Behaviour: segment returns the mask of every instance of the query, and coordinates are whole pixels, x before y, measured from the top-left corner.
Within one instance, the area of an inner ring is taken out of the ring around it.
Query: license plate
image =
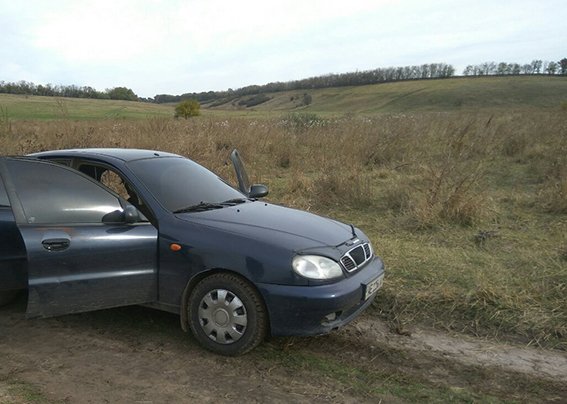
[[[382,287],[383,283],[384,275],[382,275],[377,278],[367,284],[366,283],[364,300],[366,300]]]

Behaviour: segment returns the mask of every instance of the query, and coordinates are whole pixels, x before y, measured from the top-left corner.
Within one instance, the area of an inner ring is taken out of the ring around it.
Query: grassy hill
[[[245,108],[238,103],[248,99],[252,96],[236,98],[224,104],[209,108],[215,110],[270,112],[301,111],[322,114],[337,114],[352,113],[371,114],[387,112],[448,111],[505,108],[557,108],[563,102],[567,102],[567,77],[555,76],[550,77],[540,76],[517,76],[513,77],[490,77],[458,78],[438,80],[422,80],[398,82],[361,86],[289,91],[285,92],[269,93],[270,100],[250,108]],[[303,95],[307,93],[312,97],[312,103],[306,106],[302,105]]]
[[[289,91],[284,92],[268,93],[269,100],[253,107],[239,106],[254,96],[236,98],[219,105],[219,100],[202,106],[203,115],[223,116],[228,113],[239,116],[268,117],[293,112],[306,112],[326,116],[338,116],[347,113],[370,115],[381,113],[463,111],[506,109],[510,110],[525,109],[555,109],[567,101],[567,76],[517,76],[513,77],[486,77],[407,81],[361,86]],[[14,120],[34,120],[71,119],[75,120],[120,119],[141,119],[152,116],[173,116],[173,104],[154,104],[126,101],[83,99],[0,94],[0,116]],[[309,94],[312,101],[310,105],[303,105],[304,94]]]
[[[46,120],[61,119],[84,120],[111,119],[121,118],[132,119],[145,118],[151,116],[173,116],[173,109],[171,105],[163,105],[129,101],[85,99],[20,95],[0,94],[0,119],[7,118],[15,120]]]

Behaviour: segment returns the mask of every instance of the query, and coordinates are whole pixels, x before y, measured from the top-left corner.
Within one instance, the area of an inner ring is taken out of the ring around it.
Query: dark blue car
[[[8,301],[16,290],[28,289],[28,315],[46,317],[135,304],[142,304],[179,314],[183,330],[190,328],[198,341],[208,349],[224,355],[240,355],[257,346],[267,335],[313,335],[326,333],[349,322],[371,304],[383,280],[383,263],[374,253],[367,236],[356,227],[306,212],[259,201],[268,191],[264,185],[250,185],[237,151],[230,155],[238,174],[239,190],[235,189],[215,174],[189,159],[165,152],[125,149],[78,149],[44,152],[25,157],[0,157],[0,303]]]

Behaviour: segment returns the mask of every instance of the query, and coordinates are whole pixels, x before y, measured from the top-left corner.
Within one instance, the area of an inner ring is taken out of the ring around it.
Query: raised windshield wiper
[[[197,212],[210,210],[215,209],[220,209],[225,207],[227,205],[225,205],[218,203],[211,203],[202,201],[198,204],[179,209],[173,212],[174,213],[178,213]]]

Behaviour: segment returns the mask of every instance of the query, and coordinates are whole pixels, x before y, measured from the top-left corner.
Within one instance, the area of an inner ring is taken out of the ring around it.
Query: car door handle
[[[55,239],[47,239],[42,241],[43,248],[49,251],[61,251],[67,249],[70,245],[70,240],[68,239],[62,238],[59,238]]]

